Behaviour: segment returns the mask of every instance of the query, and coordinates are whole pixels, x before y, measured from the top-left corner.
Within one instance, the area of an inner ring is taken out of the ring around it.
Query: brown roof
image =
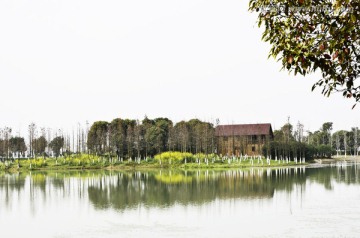
[[[272,128],[270,123],[265,123],[263,124],[248,124],[228,125],[220,125],[216,127],[216,135],[219,136],[237,136],[258,135],[269,135],[273,136]]]

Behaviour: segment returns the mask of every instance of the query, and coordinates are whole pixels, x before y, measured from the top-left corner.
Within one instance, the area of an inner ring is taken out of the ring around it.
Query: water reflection
[[[188,171],[170,171],[138,172],[90,171],[54,172],[38,172],[11,174],[0,172],[0,206],[12,209],[19,200],[30,202],[31,211],[34,212],[47,201],[60,200],[64,198],[89,202],[97,209],[113,208],[119,210],[134,208],[139,206],[154,207],[167,207],[176,204],[189,205],[187,204],[199,205],[219,199],[242,199],[246,200],[257,199],[272,199],[275,192],[282,191],[291,194],[295,187],[305,191],[307,181],[315,182],[321,184],[327,189],[332,190],[335,183],[356,184],[360,183],[360,166],[356,165],[350,166],[331,166],[319,168],[304,168],[258,169],[219,171],[208,170]]]
[[[354,163],[344,162],[346,163],[334,163],[329,166],[309,169],[308,168],[306,173],[310,180],[311,181],[317,182],[324,185],[325,189],[332,190],[334,186],[334,183],[344,183],[349,185],[352,184],[360,184],[360,164]]]
[[[148,206],[170,206],[176,203],[183,204],[201,204],[218,199],[243,198],[249,199],[254,198],[271,198],[277,185],[281,183],[289,183],[283,187],[290,187],[292,183],[301,182],[305,182],[305,176],[301,179],[302,172],[298,176],[282,173],[276,177],[276,171],[256,170],[243,171],[242,170],[232,171],[219,172],[211,171],[196,171],[188,172],[160,171],[156,173],[123,173],[108,177],[103,177],[90,185],[88,190],[90,201],[97,207],[106,207],[110,206],[117,209],[124,209],[128,207],[135,207],[141,204]]]

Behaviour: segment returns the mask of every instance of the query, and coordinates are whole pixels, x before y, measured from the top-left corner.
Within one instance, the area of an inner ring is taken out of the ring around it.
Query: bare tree
[[[50,142],[51,142],[52,139],[51,134],[51,128],[47,128],[47,141]],[[51,147],[50,149],[49,144],[48,142],[47,149],[47,154],[50,155]]]
[[[358,127],[354,127],[356,128],[353,128],[354,134],[354,156],[356,153],[356,157],[358,154],[358,146],[359,148],[358,143]]]
[[[301,121],[298,121],[297,126],[296,135],[295,139],[299,142],[302,142],[303,141],[304,125],[299,122]]]
[[[347,139],[346,132],[344,132],[344,142],[345,156],[346,158],[347,152]]]
[[[34,157],[35,153],[34,152],[34,146],[36,135],[36,130],[37,128],[35,123],[33,122],[28,126],[29,140],[29,151],[30,157]]]
[[[336,135],[336,144],[337,156],[339,156],[340,144],[340,138],[338,132]]]
[[[0,153],[7,159],[9,158],[10,148],[10,144],[9,142],[11,137],[12,129],[9,127],[5,127],[0,131],[1,133],[0,141],[1,143]]]
[[[132,158],[133,154],[134,138],[134,129],[133,125],[129,124],[127,128],[126,134],[127,150],[127,151],[129,158]]]
[[[143,147],[143,132],[142,125],[141,125],[139,120],[136,120],[136,123],[134,127],[134,145],[137,153],[137,157],[140,158],[142,149]]]

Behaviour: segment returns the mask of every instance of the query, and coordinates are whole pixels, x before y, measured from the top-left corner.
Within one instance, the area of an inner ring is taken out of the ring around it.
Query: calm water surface
[[[69,172],[38,172],[14,174],[0,173],[0,237],[159,237],[359,237],[360,231],[360,165],[349,165],[316,168],[258,169],[223,171],[186,171],[121,172],[99,171]]]

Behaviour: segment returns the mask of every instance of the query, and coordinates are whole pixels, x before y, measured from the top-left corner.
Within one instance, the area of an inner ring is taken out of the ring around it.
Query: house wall
[[[217,152],[218,154],[231,156],[233,155],[237,156],[246,154],[250,156],[257,155],[261,155],[262,153],[262,148],[269,140],[269,136],[264,135],[260,136],[256,136],[254,135],[252,136],[218,136],[217,139]]]

